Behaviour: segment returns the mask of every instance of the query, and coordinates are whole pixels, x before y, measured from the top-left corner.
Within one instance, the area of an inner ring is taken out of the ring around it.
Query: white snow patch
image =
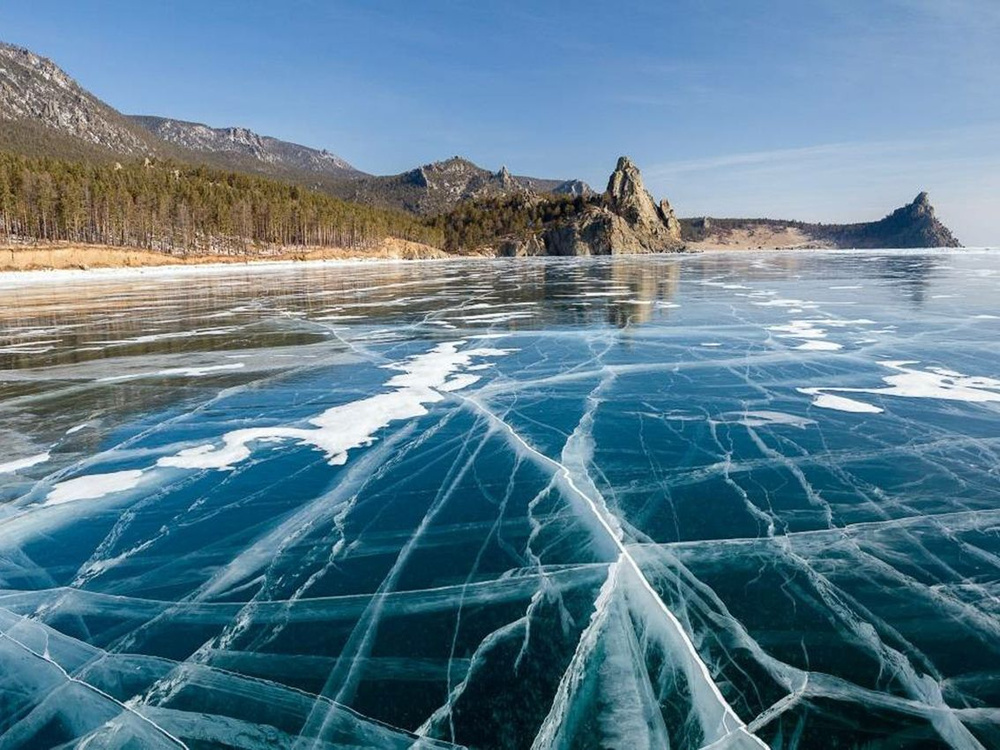
[[[125,339],[99,341],[94,343],[100,345],[108,346],[138,343],[148,343],[165,340],[200,337],[204,336],[221,335],[239,330],[234,326],[210,328],[142,335]],[[90,346],[88,350],[95,348]]]
[[[819,338],[825,338],[826,334],[825,330],[816,326],[813,322],[805,320],[796,320],[784,325],[779,325],[769,326],[766,330],[778,333],[780,338],[800,338],[804,339]]]
[[[882,413],[884,409],[870,404],[845,397],[822,392],[820,389],[805,389],[799,388],[800,392],[814,396],[813,405],[822,408],[854,413]]]
[[[842,345],[834,342],[819,340],[811,340],[803,343],[796,347],[795,348],[799,350],[816,351],[833,351],[842,349]]]
[[[814,405],[847,411],[882,412],[881,408],[845,397],[832,395],[836,393],[851,393],[910,398],[925,398],[976,403],[1000,402],[1000,379],[978,376],[968,376],[953,370],[937,367],[929,367],[923,370],[912,368],[918,362],[898,360],[878,362],[884,367],[894,370],[898,373],[881,378],[887,387],[869,389],[840,387],[798,388],[799,392],[814,396]]]
[[[534,317],[535,313],[526,311],[511,311],[507,312],[501,312],[462,316],[461,320],[465,322],[496,323],[517,319]]]
[[[50,454],[47,452],[0,464],[0,474],[14,473],[22,469],[31,467],[49,460]]]
[[[810,301],[806,301],[795,299],[790,299],[776,298],[760,302],[753,302],[754,305],[765,307],[792,307],[803,308],[816,307],[818,303]]]
[[[238,363],[200,367],[174,368],[161,370],[156,373],[157,376],[184,376],[197,377],[213,372],[240,369],[246,367],[243,361]]]
[[[804,428],[808,425],[815,424],[815,420],[799,416],[775,411],[761,410],[759,411],[733,412],[727,415],[734,418],[740,424],[750,427],[755,427],[771,425],[786,425]]]
[[[180,451],[177,455],[160,458],[156,465],[188,469],[230,469],[251,456],[251,444],[263,441],[294,440],[300,445],[312,445],[324,452],[332,465],[344,465],[349,450],[372,444],[377,432],[393,422],[419,417],[427,413],[426,405],[440,401],[444,398],[443,393],[462,389],[477,381],[480,377],[456,373],[477,358],[503,356],[511,350],[480,348],[459,351],[464,341],[445,342],[426,353],[386,367],[401,372],[385,382],[390,391],[334,407],[309,420],[312,427],[281,426],[239,429],[222,435],[222,445],[205,444]]]
[[[870,392],[888,395],[915,398],[929,398],[962,401],[973,403],[1000,402],[1000,380],[987,377],[967,376],[955,371],[942,368],[932,367],[925,370],[916,370],[906,366],[917,363],[885,361],[878,364],[898,371],[899,374],[887,376],[882,379],[891,387]]]
[[[50,492],[43,504],[48,505],[55,505],[80,500],[97,498],[108,494],[125,491],[136,487],[141,480],[144,472],[140,470],[126,470],[117,472],[83,476],[57,483]]]
[[[111,382],[148,377],[172,377],[176,376],[189,377],[200,377],[214,372],[241,369],[245,367],[244,362],[230,364],[195,367],[172,368],[154,371],[127,374],[100,378],[95,382]]]

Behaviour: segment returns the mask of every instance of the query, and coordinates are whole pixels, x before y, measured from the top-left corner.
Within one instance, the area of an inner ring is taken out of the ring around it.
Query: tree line
[[[401,212],[347,202],[305,187],[256,176],[159,160],[104,164],[0,153],[0,242],[7,244],[35,241],[60,241],[134,247],[176,254],[226,253],[231,254],[260,252],[279,247],[342,247],[356,249],[373,246],[389,236],[439,246],[444,245],[444,231],[436,224]]]
[[[548,224],[580,215],[590,206],[600,204],[602,198],[598,196],[568,196],[548,194],[543,197],[526,193],[518,193],[513,195],[476,199],[464,202],[449,212],[432,219],[432,224],[442,233],[444,250],[451,252],[467,251],[489,246],[494,246],[504,238],[524,238]]]
[[[496,245],[506,238],[527,236],[548,224],[579,215],[601,197],[539,195],[521,192],[511,195],[470,200],[439,216],[424,218],[401,211],[342,200],[318,190],[265,177],[158,159],[119,163],[22,155],[0,151],[0,244],[63,242],[140,248],[173,254],[264,254],[271,250],[304,247],[369,248],[390,237],[420,242],[452,252],[466,252]]]

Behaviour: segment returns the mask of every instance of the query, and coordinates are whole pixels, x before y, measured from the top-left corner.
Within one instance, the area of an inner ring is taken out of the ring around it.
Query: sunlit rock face
[[[0,121],[5,129],[14,128],[13,123],[27,123],[40,128],[35,140],[44,139],[47,132],[68,136],[87,144],[112,151],[122,156],[141,157],[155,153],[155,145],[140,128],[134,127],[126,118],[82,88],[68,75],[50,60],[21,47],[0,42]]]
[[[628,225],[638,233],[648,235],[655,241],[659,241],[666,245],[680,243],[680,226],[675,217],[668,201],[664,200],[657,206],[645,188],[639,169],[628,157],[623,156],[619,158],[615,170],[610,177],[605,196],[607,204],[611,211],[624,219]]]
[[[0,280],[0,741],[4,748],[92,747],[383,748],[990,748],[1000,746],[1000,643],[995,602],[1000,580],[1000,487],[997,482],[1000,363],[995,287],[1000,261],[990,253],[871,253],[617,257],[99,273]]]
[[[628,157],[621,156],[609,179],[607,189],[600,200],[593,202],[577,215],[567,219],[557,219],[534,234],[506,239],[496,250],[501,257],[518,257],[528,255],[570,256],[619,255],[671,252],[683,249],[680,224],[666,198],[656,205],[644,186],[639,169]]]

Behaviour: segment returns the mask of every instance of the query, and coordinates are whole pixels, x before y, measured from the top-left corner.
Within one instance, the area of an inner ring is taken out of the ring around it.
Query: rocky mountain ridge
[[[267,136],[262,136],[247,128],[239,127],[215,128],[204,124],[153,116],[132,115],[128,118],[162,140],[192,151],[218,155],[230,153],[286,169],[337,177],[355,177],[364,174],[340,157],[325,150],[319,150]]]
[[[398,209],[429,216],[444,213],[462,202],[482,198],[525,194],[588,195],[593,193],[588,185],[578,180],[550,180],[512,175],[504,165],[498,172],[491,172],[457,155],[445,160],[426,164],[398,175],[384,176],[363,176],[334,188],[345,199]]]

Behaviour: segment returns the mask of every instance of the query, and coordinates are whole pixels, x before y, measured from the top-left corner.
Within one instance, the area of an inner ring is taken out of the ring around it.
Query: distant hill
[[[769,219],[721,219],[708,217],[693,219],[681,219],[682,238],[693,247],[830,248],[854,248],[861,249],[896,248],[961,247],[960,243],[951,232],[937,217],[926,192],[920,192],[912,202],[896,210],[879,221],[848,224],[825,224]]]
[[[267,136],[262,136],[246,128],[238,127],[214,128],[203,124],[153,116],[131,115],[129,119],[162,140],[190,151],[211,155],[218,161],[230,154],[237,158],[231,166],[238,167],[246,163],[240,158],[253,160],[282,170],[340,178],[352,178],[365,175],[340,157],[325,150],[319,150]]]
[[[431,163],[397,175],[387,176],[367,176],[338,185],[333,189],[342,198],[390,208],[396,208],[423,215],[435,215],[444,213],[469,200],[526,194],[586,195],[593,193],[587,184],[577,180],[550,180],[512,175],[504,166],[498,172],[492,172],[456,155],[448,160]]]

